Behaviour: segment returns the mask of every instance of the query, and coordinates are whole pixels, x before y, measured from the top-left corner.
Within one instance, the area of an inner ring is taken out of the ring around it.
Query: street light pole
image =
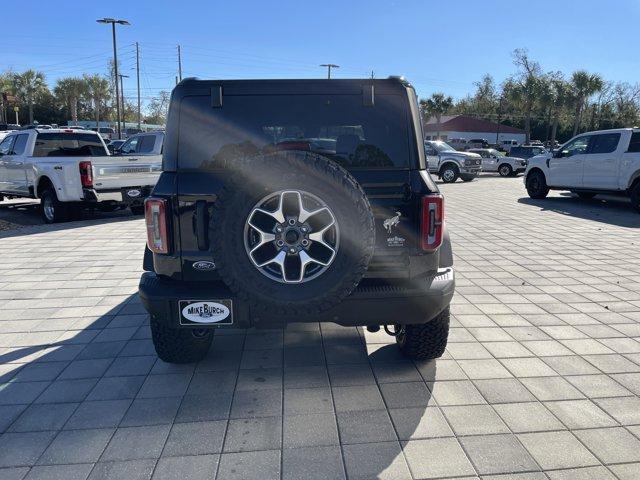
[[[118,77],[119,77],[120,85],[121,102],[122,108],[122,127],[125,131],[126,133],[126,127],[125,108],[125,104],[123,82],[123,78],[129,78],[129,76],[127,75],[119,74]]]
[[[323,64],[319,65],[322,67],[326,67],[327,69],[327,78],[330,79],[331,79],[331,69],[334,68],[340,68],[340,66],[335,64]]]
[[[131,25],[128,21],[119,19],[107,18],[97,19],[97,23],[111,24],[112,28],[113,51],[114,63],[114,70],[116,94],[116,103],[117,125],[118,140],[122,138],[120,124],[120,110],[119,99],[120,95],[118,81],[118,66],[117,55],[116,32],[115,24],[126,25]]]

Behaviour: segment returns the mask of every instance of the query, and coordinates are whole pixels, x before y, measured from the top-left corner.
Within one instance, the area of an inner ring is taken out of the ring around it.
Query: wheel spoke
[[[270,264],[274,264],[274,263],[280,266],[281,270],[284,275],[284,262],[286,255],[287,254],[283,251],[279,251],[277,255],[272,258],[257,265],[259,267],[263,267]]]
[[[259,248],[265,244],[271,242],[275,240],[275,234],[268,232],[263,231],[250,221],[248,223],[250,227],[251,227],[260,235],[260,239],[256,245],[252,248],[250,252],[251,254]]]
[[[324,240],[324,234],[333,226],[335,222],[333,220],[331,223],[319,231],[315,232],[309,234],[309,239],[314,242],[317,242],[335,252],[333,248]]]

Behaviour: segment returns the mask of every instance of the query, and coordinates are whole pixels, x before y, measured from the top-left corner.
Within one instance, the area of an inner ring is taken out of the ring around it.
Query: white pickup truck
[[[138,135],[128,139],[127,154],[110,156],[101,136],[96,132],[61,128],[57,129],[33,129],[14,131],[0,142],[0,197],[23,197],[40,199],[43,221],[51,223],[69,220],[81,207],[92,207],[107,211],[128,206],[135,215],[144,213],[143,201],[150,193],[158,179],[161,169],[162,131]]]
[[[546,197],[550,189],[571,191],[577,194],[580,198],[589,199],[600,193],[624,194],[630,197],[633,207],[640,212],[640,129],[625,128],[590,132],[578,135],[563,145],[553,153],[540,155],[530,158],[524,177],[524,182],[530,198],[540,199]]]

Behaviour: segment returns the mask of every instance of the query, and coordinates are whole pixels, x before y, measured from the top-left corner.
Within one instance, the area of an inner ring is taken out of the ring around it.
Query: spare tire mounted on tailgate
[[[375,238],[373,213],[365,193],[355,179],[344,168],[322,156],[304,151],[281,151],[235,160],[225,167],[233,171],[232,178],[217,198],[211,225],[211,233],[213,256],[222,280],[254,309],[284,315],[314,314],[329,309],[353,291],[363,277],[373,253]]]

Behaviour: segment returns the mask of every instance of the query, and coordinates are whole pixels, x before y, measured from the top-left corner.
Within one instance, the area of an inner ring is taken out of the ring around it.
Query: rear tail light
[[[93,187],[93,180],[92,165],[90,161],[80,161],[79,164],[79,169],[80,173],[81,183],[83,187]]]
[[[145,216],[147,232],[147,241],[149,249],[154,253],[165,254],[169,253],[169,243],[167,225],[167,200],[153,197],[149,197],[145,202]]]
[[[440,247],[443,241],[444,223],[444,199],[442,195],[438,194],[424,196],[422,200],[421,225],[421,246],[424,251],[433,251]]]

